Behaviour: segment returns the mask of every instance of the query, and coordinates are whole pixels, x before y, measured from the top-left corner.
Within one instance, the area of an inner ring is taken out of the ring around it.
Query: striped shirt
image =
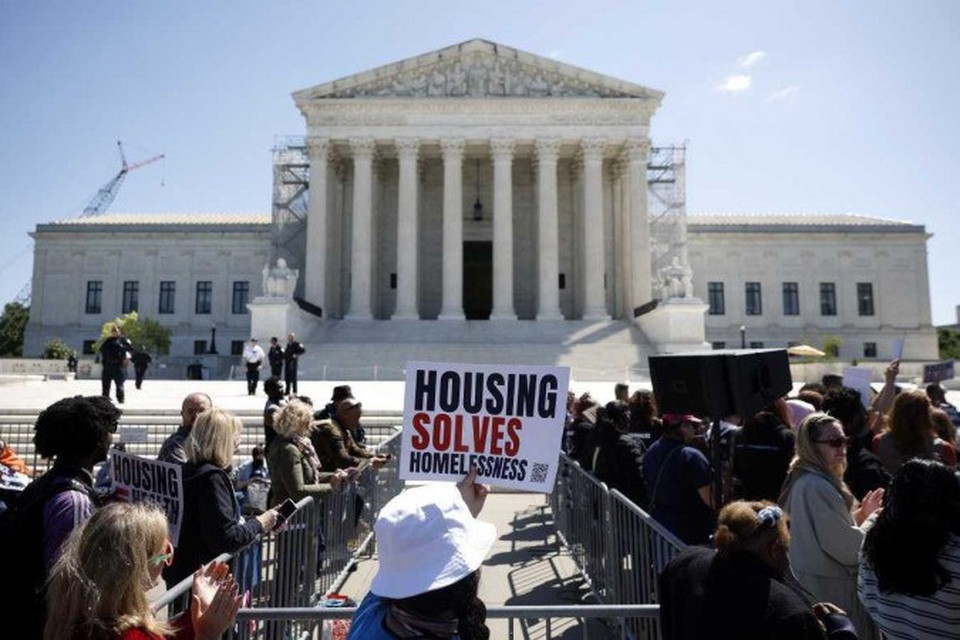
[[[879,591],[876,574],[861,558],[858,585],[859,596],[875,622],[887,638],[911,640],[918,638],[956,638],[960,629],[960,538],[951,534],[938,555],[938,563],[951,574],[949,582],[930,596],[914,596],[896,593],[883,593]]]

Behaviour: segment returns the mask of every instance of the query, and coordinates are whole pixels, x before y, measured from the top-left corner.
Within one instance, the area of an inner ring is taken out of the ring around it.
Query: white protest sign
[[[563,367],[509,365],[482,365],[416,362],[407,362],[406,367],[404,421],[398,465],[401,479],[423,481],[459,481],[469,470],[471,464],[477,464],[479,481],[503,487],[547,493],[552,491],[557,469],[566,410],[569,369]]]
[[[905,344],[905,338],[898,338],[893,340],[892,347],[892,353],[891,360],[898,360],[902,358],[902,356]]]
[[[843,386],[857,390],[860,394],[862,403],[865,407],[869,407],[872,400],[872,392],[871,383],[873,378],[873,374],[871,370],[867,368],[855,367],[846,367],[842,369]]]
[[[163,462],[113,450],[110,458],[112,479],[115,496],[129,502],[153,502],[163,508],[166,512],[169,524],[171,541],[176,547],[178,540],[183,514],[183,498],[182,465]]]

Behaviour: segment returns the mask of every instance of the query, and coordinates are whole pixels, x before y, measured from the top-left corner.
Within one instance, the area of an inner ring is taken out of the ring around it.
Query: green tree
[[[44,345],[42,354],[42,358],[49,359],[65,360],[71,355],[75,354],[74,350],[69,347],[61,338],[54,338],[47,341]]]
[[[135,310],[103,324],[100,336],[94,346],[94,351],[99,351],[100,346],[110,335],[111,327],[115,324],[120,326],[122,334],[131,341],[137,349],[143,349],[151,353],[162,355],[168,355],[171,339],[171,332],[169,328],[150,318],[141,318]]]
[[[23,355],[24,331],[29,318],[29,308],[18,302],[12,302],[5,305],[2,316],[0,316],[0,356],[10,356],[19,357]]]
[[[960,359],[960,330],[944,328],[938,330],[938,340],[940,355],[941,359]]]
[[[843,343],[842,338],[838,336],[828,335],[829,336],[824,336],[822,350],[826,353],[828,357],[836,358],[839,357],[840,349]]]

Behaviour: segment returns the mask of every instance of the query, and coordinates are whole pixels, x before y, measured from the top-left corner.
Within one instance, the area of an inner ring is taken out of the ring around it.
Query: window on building
[[[837,316],[836,293],[836,288],[835,283],[820,283],[820,301],[821,315],[826,316]]]
[[[94,340],[84,340],[82,343],[82,354],[87,355],[94,355],[95,353],[94,346],[97,342]]]
[[[175,314],[175,295],[176,285],[174,281],[161,281],[160,286],[158,312],[160,314]]]
[[[232,314],[248,314],[247,305],[249,295],[249,281],[233,281],[232,310]]]
[[[196,285],[195,314],[211,314],[212,310],[212,281],[198,281]]]
[[[874,316],[874,305],[873,288],[872,283],[857,283],[857,288],[858,310],[860,316]]]
[[[242,356],[244,347],[244,340],[232,340],[230,344],[230,349],[231,355],[236,356]]]
[[[102,311],[102,298],[103,282],[98,280],[87,281],[87,286],[85,308],[85,313],[90,314],[100,314]]]
[[[207,340],[194,340],[193,345],[193,351],[194,355],[201,355],[207,352]]]
[[[717,350],[721,350],[726,348],[726,342],[722,341],[715,341],[711,343],[712,349]]]
[[[708,293],[709,315],[725,315],[724,285],[723,282],[708,282]]]
[[[876,342],[863,342],[863,357],[868,358],[877,358],[877,346]]]
[[[124,281],[123,286],[122,308],[121,313],[128,313],[139,310],[139,281]]]
[[[750,341],[749,344],[749,348],[752,349],[763,349],[764,347],[764,342],[762,341]]]
[[[800,314],[799,295],[798,283],[794,282],[785,282],[783,285],[783,316],[796,316]]]
[[[745,308],[746,315],[762,315],[762,308],[761,285],[759,282],[747,282],[745,286],[746,301]]]

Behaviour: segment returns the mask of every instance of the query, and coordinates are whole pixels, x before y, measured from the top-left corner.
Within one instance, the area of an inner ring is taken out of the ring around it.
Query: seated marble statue
[[[263,269],[263,280],[262,284],[264,296],[290,299],[294,294],[300,270],[288,268],[287,264],[284,258],[278,258],[275,266],[265,265]]]

